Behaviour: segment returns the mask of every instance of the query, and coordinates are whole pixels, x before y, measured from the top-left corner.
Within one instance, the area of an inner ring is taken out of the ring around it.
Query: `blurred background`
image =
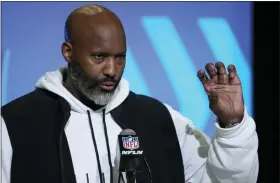
[[[264,158],[272,154],[268,149],[279,145],[279,120],[278,116],[279,68],[278,46],[279,38],[279,3],[228,2],[94,2],[110,9],[119,16],[124,25],[127,36],[128,48],[126,69],[124,76],[130,83],[131,88],[134,92],[154,97],[171,106],[192,120],[195,125],[211,137],[215,132],[214,122],[215,117],[208,108],[208,99],[196,75],[197,70],[204,68],[205,64],[209,62],[223,61],[226,65],[235,64],[241,78],[246,106],[249,114],[255,117],[258,132],[260,139],[260,172],[259,182],[273,182],[268,178],[275,178],[277,169],[273,169],[274,173],[269,170],[270,162]],[[2,44],[1,48],[2,56],[2,105],[7,103],[33,90],[36,82],[44,73],[55,70],[66,65],[61,54],[60,48],[64,38],[64,23],[70,12],[81,6],[93,2],[2,2]],[[279,148],[275,152],[279,163]],[[276,129],[277,133],[272,133],[270,128]],[[274,125],[268,129],[270,124]]]

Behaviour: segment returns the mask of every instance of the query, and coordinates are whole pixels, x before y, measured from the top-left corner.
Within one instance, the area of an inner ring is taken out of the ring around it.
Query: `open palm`
[[[199,70],[197,74],[208,96],[209,100],[209,104],[210,108],[214,114],[218,117],[221,123],[226,124],[236,123],[241,121],[244,115],[244,102],[243,98],[241,82],[237,74],[236,69],[234,65],[228,65],[228,74],[223,62],[217,62],[216,64],[210,63],[206,64],[205,68],[209,76],[209,78],[204,70]]]

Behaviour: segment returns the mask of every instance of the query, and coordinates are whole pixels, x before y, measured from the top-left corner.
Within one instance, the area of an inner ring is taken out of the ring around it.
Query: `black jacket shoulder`
[[[17,109],[24,110],[22,109],[26,110],[36,108],[41,106],[45,104],[49,104],[53,103],[57,100],[59,96],[53,93],[43,89],[37,89],[33,91],[16,99],[1,107],[1,109],[5,111],[10,109],[17,110]]]
[[[152,107],[153,109],[157,107],[161,107],[166,108],[164,104],[160,101],[156,99],[145,95],[139,94],[135,94],[134,92],[130,92],[128,97],[126,99],[122,104],[130,103],[131,106],[135,106],[146,109],[147,111],[147,108],[151,108]]]
[[[70,116],[70,106],[66,100],[59,96],[53,93],[46,90],[41,89],[37,89],[29,93],[12,101],[1,108],[1,114],[8,129],[8,133],[14,135],[10,135],[11,141],[15,141],[18,139],[23,139],[30,136],[30,138],[39,137],[45,135],[44,132],[44,128],[48,127],[52,128],[52,126],[56,126],[60,127],[56,129],[61,130],[65,118]],[[31,129],[36,129],[36,133],[34,133],[32,137],[27,133],[31,127]]]

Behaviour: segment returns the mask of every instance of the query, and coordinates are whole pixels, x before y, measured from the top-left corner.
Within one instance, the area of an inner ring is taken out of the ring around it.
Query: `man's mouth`
[[[111,91],[115,88],[116,84],[115,82],[104,82],[100,84],[100,86],[103,90],[110,91]]]

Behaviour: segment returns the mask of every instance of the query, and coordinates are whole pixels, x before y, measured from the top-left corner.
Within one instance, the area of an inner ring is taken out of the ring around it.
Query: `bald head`
[[[67,19],[65,29],[65,41],[62,45],[62,53],[65,59],[68,63],[68,68],[67,85],[73,87],[67,87],[79,92],[73,92],[78,99],[85,98],[98,104],[104,105],[108,102],[121,79],[125,64],[126,58],[126,42],[125,33],[121,22],[117,16],[111,11],[101,6],[95,5],[87,5],[74,10]]]
[[[103,25],[111,26],[111,28],[115,27],[115,28],[119,29],[119,31],[123,32],[124,36],[125,36],[123,27],[121,22],[119,19],[113,12],[106,8],[99,5],[86,5],[81,7],[74,10],[68,17],[66,21],[65,28],[65,40],[69,42],[73,41],[77,36],[75,35],[79,35],[86,32],[83,31],[88,31],[100,28],[100,26],[105,26]]]

